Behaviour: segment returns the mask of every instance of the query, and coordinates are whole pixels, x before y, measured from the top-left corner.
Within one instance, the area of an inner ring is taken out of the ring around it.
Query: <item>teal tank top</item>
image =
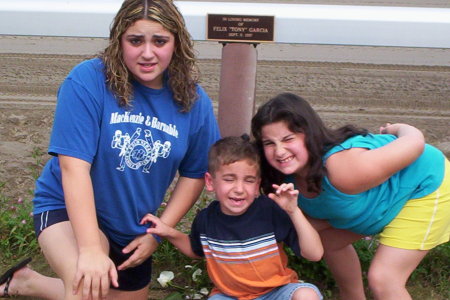
[[[396,173],[380,185],[362,193],[350,195],[338,191],[330,182],[327,176],[322,179],[322,191],[317,197],[309,198],[298,195],[298,206],[308,215],[315,218],[328,220],[333,227],[348,230],[365,235],[372,235],[381,232],[383,228],[393,220],[408,200],[423,197],[433,192],[441,185],[444,175],[444,164],[445,156],[441,151],[427,143],[423,152],[419,158],[410,165]],[[365,136],[359,135],[348,139],[341,144],[334,147],[327,152],[323,158],[323,164],[332,154],[351,148],[357,148],[376,149],[395,140],[396,136],[384,134],[369,134]],[[295,181],[292,175],[287,178],[290,183]]]

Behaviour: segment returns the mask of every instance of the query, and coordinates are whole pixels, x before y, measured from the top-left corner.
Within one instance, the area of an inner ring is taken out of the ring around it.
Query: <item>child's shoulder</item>
[[[216,209],[220,209],[220,204],[218,200],[214,200],[208,204],[208,206],[202,209],[197,213],[197,217],[201,215],[205,215],[209,213],[218,210]]]
[[[270,206],[272,205],[276,202],[274,202],[266,195],[260,195],[254,200],[259,204],[257,205],[261,205]]]
[[[268,212],[271,216],[276,218],[280,217],[284,218],[288,215],[287,214],[276,202],[271,199],[266,195],[260,195],[259,197],[255,199],[255,203],[258,211]]]
[[[256,211],[260,214],[265,215],[265,212],[272,214],[279,211],[283,211],[278,205],[278,204],[271,199],[266,195],[261,195],[256,198],[255,198],[254,202],[251,206],[252,211]]]
[[[207,220],[215,219],[215,216],[219,215],[218,213],[220,210],[220,206],[218,201],[214,200],[206,207],[198,211],[195,216],[192,225],[192,227],[200,228],[204,228],[209,221]]]

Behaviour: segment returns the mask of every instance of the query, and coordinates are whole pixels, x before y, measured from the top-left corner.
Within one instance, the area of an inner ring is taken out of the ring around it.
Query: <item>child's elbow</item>
[[[421,155],[425,149],[425,145],[426,145],[424,137],[422,140],[418,141],[418,149],[419,155]]]
[[[323,256],[322,254],[320,255],[316,255],[312,256],[309,260],[315,262],[317,262],[321,260]]]
[[[419,155],[424,151],[426,142],[425,143],[425,138],[422,132],[420,131],[418,131],[416,135],[412,136],[409,137],[410,149],[411,149],[416,152],[418,156]]]
[[[317,262],[321,260],[323,256],[323,250],[324,249],[320,250],[313,251],[309,253],[303,253],[302,251],[302,256],[306,259],[310,261]]]

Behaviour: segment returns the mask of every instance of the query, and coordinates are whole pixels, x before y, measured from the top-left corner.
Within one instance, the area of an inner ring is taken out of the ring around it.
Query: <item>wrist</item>
[[[297,206],[295,207],[291,210],[290,211],[286,211],[287,214],[291,217],[297,217],[298,215],[302,215],[302,213],[299,207]]]
[[[90,253],[99,252],[103,252],[103,249],[101,245],[100,244],[96,244],[94,245],[81,245],[78,247],[78,251],[81,253]]]

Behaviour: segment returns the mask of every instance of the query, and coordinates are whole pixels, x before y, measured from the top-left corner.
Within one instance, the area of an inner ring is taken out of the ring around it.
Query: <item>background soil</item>
[[[375,132],[380,125],[389,122],[406,122],[423,130],[428,141],[450,155],[450,49],[387,48],[305,45],[260,45],[258,49],[256,96],[256,106],[280,92],[289,91],[303,96],[310,101],[326,122],[333,126],[351,122]],[[53,38],[43,37],[0,37],[0,45],[11,45],[0,56],[0,182],[6,183],[6,195],[13,197],[23,196],[34,187],[33,168],[36,161],[32,154],[39,150],[45,153],[51,129],[58,86],[73,66],[95,53],[105,41],[96,39]],[[200,41],[197,45],[200,59],[199,63],[202,74],[202,85],[212,98],[217,110],[220,76],[220,44]],[[82,45],[92,45],[90,49]],[[289,58],[283,61],[283,55]],[[58,50],[65,47],[65,52]]]
[[[327,123],[333,126],[351,122],[376,132],[378,127],[386,122],[406,122],[423,129],[428,141],[450,155],[450,49],[339,46],[320,45],[263,44],[258,46],[257,80],[255,102],[256,106],[280,92],[289,91],[303,96],[310,101]],[[81,61],[101,51],[106,44],[106,39],[21,36],[0,36],[0,182],[5,183],[7,196],[18,197],[28,193],[34,186],[33,170],[38,152],[46,150],[51,129],[58,87],[72,67]],[[196,42],[202,78],[202,84],[213,100],[217,111],[221,61],[221,44],[212,42]],[[272,1],[268,0],[248,0],[248,2],[309,3],[355,5],[413,6],[450,8],[449,0],[323,0],[319,1],[299,0]]]

